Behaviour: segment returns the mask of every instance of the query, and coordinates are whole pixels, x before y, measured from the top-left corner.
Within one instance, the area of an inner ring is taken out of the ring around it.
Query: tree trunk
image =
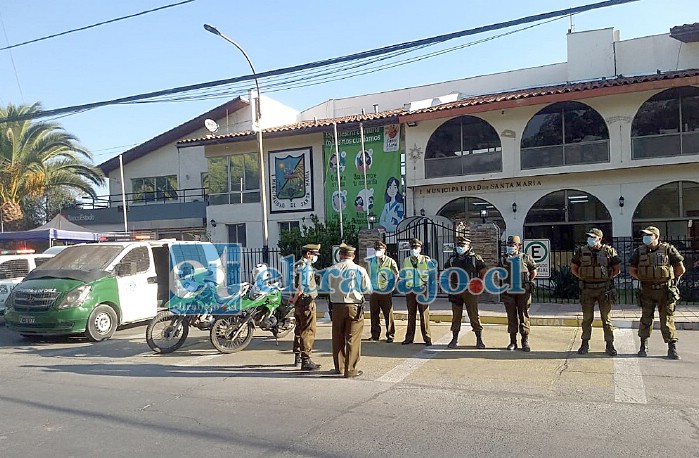
[[[19,203],[17,202],[7,201],[0,206],[0,214],[3,224],[3,229],[6,231],[16,230],[23,223],[23,212]]]

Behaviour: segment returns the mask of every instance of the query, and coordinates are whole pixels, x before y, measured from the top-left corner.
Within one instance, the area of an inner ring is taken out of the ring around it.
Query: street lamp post
[[[208,24],[204,24],[204,28],[209,32],[222,38],[234,46],[243,54],[251,69],[255,82],[257,94],[257,101],[255,107],[255,118],[259,158],[260,180],[260,193],[262,214],[263,236],[263,261],[269,264],[269,231],[267,213],[266,172],[262,136],[262,130],[260,121],[261,117],[261,110],[260,106],[261,96],[257,74],[252,62],[247,54],[240,45],[222,33],[215,27]]]

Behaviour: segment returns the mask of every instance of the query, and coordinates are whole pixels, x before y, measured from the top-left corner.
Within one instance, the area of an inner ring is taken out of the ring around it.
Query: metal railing
[[[132,193],[126,193],[125,198],[127,205],[139,205],[192,202],[201,201],[208,201],[208,192],[207,188],[199,187],[201,188],[189,188],[160,191]],[[121,193],[114,194],[98,196],[94,198],[90,197],[83,197],[79,207],[86,210],[119,207],[123,205],[123,201]]]

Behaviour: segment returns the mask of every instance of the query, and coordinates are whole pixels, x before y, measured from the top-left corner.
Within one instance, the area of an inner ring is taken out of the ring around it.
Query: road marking
[[[202,363],[224,356],[224,354],[220,353],[204,356],[198,356],[179,363],[174,364],[174,366],[181,367],[186,367],[195,366]]]
[[[615,333],[615,342],[620,356],[614,357],[614,370],[615,402],[647,404],[647,398],[639,363],[638,359],[635,355],[637,350],[635,344],[634,331],[631,329],[618,329]]]
[[[394,383],[398,383],[402,381],[413,373],[419,368],[439,353],[442,349],[431,347],[427,347],[420,351],[376,380],[379,382]],[[439,340],[434,343],[437,345],[447,345],[451,340],[451,333],[448,333]],[[466,331],[470,331],[470,326],[466,326]]]

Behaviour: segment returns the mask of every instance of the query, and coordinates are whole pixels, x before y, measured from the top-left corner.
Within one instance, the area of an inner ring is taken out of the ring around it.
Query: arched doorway
[[[663,239],[672,239],[699,238],[699,230],[695,226],[699,221],[699,183],[692,181],[675,181],[657,187],[648,193],[639,203],[634,212],[632,223],[634,237],[639,237],[639,231],[650,224],[659,228]]]
[[[598,227],[604,232],[606,241],[612,238],[612,225],[611,216],[605,205],[596,197],[586,192],[572,189],[567,189],[550,193],[538,200],[530,209],[525,219],[524,228],[524,239],[549,239],[551,243],[551,248],[557,250],[573,250],[575,246],[584,242],[587,230],[591,227]]]
[[[494,223],[500,228],[501,234],[504,234],[506,228],[504,219],[498,209],[489,202],[483,199],[475,197],[463,197],[452,200],[442,207],[436,214],[447,218],[453,222],[458,221],[464,221],[465,224],[478,224],[483,222]]]

